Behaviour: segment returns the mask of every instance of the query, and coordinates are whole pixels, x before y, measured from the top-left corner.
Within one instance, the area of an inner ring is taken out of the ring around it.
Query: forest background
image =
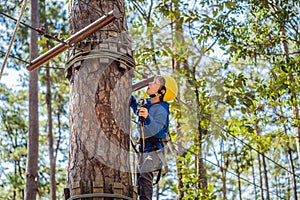
[[[176,79],[180,90],[177,100],[171,103],[171,124],[170,131],[173,149],[168,153],[170,173],[162,179],[155,192],[156,199],[231,199],[295,199],[299,196],[300,156],[299,144],[300,128],[299,113],[300,31],[300,1],[282,0],[242,0],[238,1],[204,0],[181,1],[177,0],[149,1],[132,0],[125,2],[129,32],[131,37],[136,65],[134,83],[154,74],[170,75]],[[0,160],[0,199],[22,199],[24,195],[28,137],[28,124],[29,72],[25,69],[29,61],[30,29],[24,25],[20,25],[6,66],[0,82]],[[38,199],[50,199],[51,188],[50,169],[55,169],[55,197],[62,200],[62,193],[65,183],[68,154],[69,130],[68,117],[69,83],[65,76],[65,52],[39,68],[39,139]],[[40,28],[44,27],[46,33],[57,38],[69,38],[67,1],[44,0],[39,2]],[[1,55],[0,60],[2,65],[16,22],[3,14],[18,18],[23,1],[6,0],[0,3]],[[38,42],[40,55],[59,43],[40,34]],[[29,4],[21,21],[30,25],[30,8]],[[132,117],[132,129],[134,135],[136,118]],[[56,160],[50,165],[50,151]],[[143,91],[138,91],[135,96],[144,96]],[[49,104],[52,108],[49,116]]]

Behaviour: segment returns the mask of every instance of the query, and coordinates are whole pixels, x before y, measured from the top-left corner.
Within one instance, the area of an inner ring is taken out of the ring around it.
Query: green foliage
[[[170,126],[171,138],[177,148],[182,147],[179,155],[172,155],[178,162],[177,168],[182,174],[182,178],[184,199],[237,199],[240,194],[250,199],[258,198],[259,177],[263,170],[259,159],[265,156],[271,199],[279,198],[278,194],[285,199],[290,199],[292,195],[288,162],[295,162],[297,155],[297,147],[294,134],[295,128],[299,128],[300,120],[295,111],[299,109],[299,74],[300,70],[299,43],[299,2],[290,0],[276,1],[245,0],[239,1],[213,0],[189,1],[172,0],[168,1],[151,1],[131,0],[126,3],[127,21],[132,39],[137,72],[134,81],[144,78],[145,74],[171,74],[177,81],[180,88],[180,101],[171,102],[172,122]],[[21,199],[24,186],[27,122],[27,93],[23,88],[17,91],[13,91],[1,85],[1,118],[3,122],[0,126],[1,167],[6,173],[1,178],[0,196],[6,199]],[[68,125],[67,121],[68,83],[64,78],[64,70],[51,69],[51,83],[55,141],[60,141],[58,148],[57,186],[60,191],[64,186],[64,178],[67,153]],[[45,68],[40,68],[40,119],[41,133],[40,138],[41,150],[39,190],[41,196],[49,198],[49,164],[47,160],[47,118],[45,80]],[[45,1],[45,9],[40,9],[42,25],[49,34],[64,38],[68,37],[66,13],[63,2],[59,1],[51,2]],[[29,30],[20,26],[12,54],[27,60],[29,56]],[[161,197],[171,191],[173,197],[179,192],[176,188],[175,175],[176,169],[171,169],[173,177],[163,178],[160,193]],[[11,21],[1,16],[0,21],[8,29],[0,37],[3,44],[0,48],[5,51],[14,26]],[[8,1],[5,5],[1,2],[1,11],[14,16],[20,7],[22,1]],[[58,43],[40,36],[38,43],[41,47],[40,52],[45,52]],[[64,57],[57,57],[48,63],[47,67],[64,67]],[[13,59],[8,66],[17,69],[23,69],[25,64]],[[28,84],[28,78],[26,73],[20,77],[20,85],[24,87]],[[199,162],[203,160],[206,174],[199,172]],[[207,188],[199,188],[199,182],[203,181],[207,177]],[[29,9],[22,20],[28,23]],[[289,52],[282,51],[285,41]],[[286,159],[289,152],[292,156],[291,160]],[[300,174],[297,167],[295,174]],[[237,188],[240,183],[241,191]],[[137,93],[142,96],[142,92]]]
[[[0,193],[1,197],[8,199],[12,198],[17,199],[22,199],[23,195],[25,172],[25,164],[27,152],[26,148],[27,144],[27,140],[26,136],[27,130],[27,123],[25,120],[26,114],[26,110],[24,100],[26,93],[23,91],[14,92],[3,85],[1,85],[0,91],[4,98],[2,98],[3,103],[0,107],[0,116],[1,120],[0,131],[0,149],[1,169],[0,184],[4,187],[1,187]]]

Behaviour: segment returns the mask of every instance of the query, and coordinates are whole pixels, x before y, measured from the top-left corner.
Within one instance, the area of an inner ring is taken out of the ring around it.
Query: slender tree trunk
[[[265,170],[263,163],[262,165],[261,161],[262,163],[261,154],[258,153],[257,157],[258,159],[259,169],[260,191],[260,199],[263,200],[264,200],[264,191],[263,184],[264,186],[263,182],[264,178],[263,180],[263,175],[265,175],[264,172],[264,168]],[[258,126],[258,121],[255,121],[254,124],[255,130],[258,136],[262,135],[261,134],[260,130]]]
[[[182,172],[182,167],[184,164],[184,162],[177,158],[184,156],[183,152],[184,152],[183,148],[182,141],[181,142],[183,135],[181,130],[182,128],[181,122],[182,118],[181,109],[180,103],[178,106],[179,106],[176,120],[176,129],[177,139],[176,144],[177,148],[176,163],[177,169],[176,173],[177,177],[177,189],[178,191],[177,196],[177,200],[179,200],[183,199],[184,195],[184,185],[182,180],[183,176]],[[171,16],[171,21],[170,26],[171,24],[172,43],[172,47],[174,50],[174,52],[176,52],[177,46],[184,42],[183,34],[182,29],[182,25],[177,23],[176,19],[174,23],[173,18]],[[175,73],[183,67],[182,64],[184,64],[173,55],[172,56],[172,67],[173,73]],[[171,9],[178,9],[178,2],[172,2],[171,5]],[[178,86],[177,102],[181,101],[180,95],[181,97],[180,87]],[[178,39],[177,35],[180,34],[181,36],[178,41]]]
[[[269,200],[270,200],[269,190],[268,175],[266,161],[266,159],[263,152],[262,157],[263,167],[264,179],[266,190],[266,199]]]
[[[291,90],[291,95],[293,114],[293,119],[299,121],[299,110],[298,99],[297,95],[295,91],[295,85]],[[300,123],[297,123],[294,130],[295,134],[297,150],[298,154],[298,160],[300,165]],[[283,52],[286,58],[286,64],[289,65],[289,53],[288,46],[287,42],[283,39],[282,40],[282,46]],[[289,75],[290,82],[293,83],[295,82],[294,76],[291,72]],[[282,38],[286,37],[285,36],[284,32],[283,34],[282,32]]]
[[[151,15],[153,6],[153,0],[150,0],[149,2],[150,6],[149,7],[149,11],[147,15],[146,22],[147,20],[147,28],[148,30],[146,31],[150,33],[149,37],[150,43],[150,48],[154,50],[155,49],[154,36],[153,30],[152,26],[153,27],[151,19]],[[157,60],[155,53],[152,53],[152,56],[153,66],[156,70],[156,72],[159,76],[160,72],[160,69],[158,65]]]
[[[176,127],[177,139],[176,143],[177,148],[176,163],[177,169],[176,173],[177,177],[177,189],[178,191],[177,196],[177,200],[179,200],[183,199],[184,195],[184,185],[182,180],[183,176],[182,171],[182,167],[184,164],[185,163],[181,160],[177,158],[180,157],[184,156],[183,152],[184,152],[182,141],[181,121],[181,107],[179,107],[176,120]],[[180,103],[180,89],[178,86],[178,100]]]
[[[180,119],[181,121],[181,108],[178,109],[178,110],[176,124],[177,142],[176,140],[177,148],[176,163],[177,169],[176,173],[177,177],[177,189],[178,191],[177,196],[177,200],[179,200],[183,199],[184,195],[184,185],[182,180],[183,176],[182,171],[182,167],[184,164],[184,162],[177,158],[184,156],[183,152],[184,152],[182,144],[182,137],[181,124]],[[180,101],[180,88],[178,88],[178,101]]]
[[[297,95],[295,91],[295,85],[291,90],[291,96],[293,107],[292,106],[293,112],[293,119],[298,120],[299,120],[299,110],[298,99]],[[285,55],[286,65],[289,65],[289,50],[287,41],[284,39],[286,34],[285,33],[284,31],[281,31],[281,43],[283,54]],[[300,123],[297,123],[294,130],[295,130],[295,134],[297,150],[298,154],[299,163],[300,165]],[[295,81],[294,77],[292,73],[290,73],[289,76],[291,83],[294,83]]]
[[[242,200],[242,193],[241,184],[241,180],[240,176],[241,172],[239,164],[240,161],[238,157],[237,149],[238,149],[236,145],[235,140],[234,141],[234,153],[236,165],[236,170],[235,170],[237,175],[237,179],[238,189],[239,199]]]
[[[298,121],[299,119],[299,113],[298,100],[297,95],[293,87],[291,96],[293,104],[293,118],[297,120]],[[289,154],[290,162],[290,166],[293,173],[292,178],[293,187],[294,195],[295,200],[297,200],[297,191],[296,184],[297,186],[295,175],[294,166],[293,162],[291,149],[289,148],[288,152]],[[295,129],[294,128],[295,133],[296,143],[298,155],[299,163],[300,165],[300,124],[298,123],[297,122]],[[289,59],[288,57],[289,53],[288,46],[287,42],[283,39],[282,40],[282,46],[283,52],[286,57],[286,62],[288,66],[289,63]],[[290,74],[289,77],[292,82],[295,82],[293,74]],[[284,38],[285,34],[283,32],[282,34],[282,38]]]
[[[17,190],[15,187],[13,190],[13,199],[16,199],[17,195]],[[14,173],[15,177],[17,174],[17,165],[16,167],[17,163],[15,160],[14,165]]]
[[[178,192],[177,196],[177,200],[179,200],[183,199],[184,195],[184,192],[183,187],[184,187],[182,179],[183,177],[183,175],[181,171],[182,169],[182,165],[185,163],[182,161],[179,160],[181,159],[176,159],[177,172],[176,172],[178,184],[177,182],[177,188]],[[181,142],[177,142],[178,146],[178,152],[182,151],[182,144]],[[177,157],[179,156],[183,156],[181,155],[177,155]]]
[[[36,195],[38,191],[38,186],[37,182],[38,178],[38,145],[39,129],[38,106],[38,70],[34,70],[30,72],[29,89],[29,128],[27,148],[28,149],[26,167],[26,173],[25,196],[25,200],[36,200]],[[34,27],[39,27],[38,4],[38,0],[31,0],[31,25]],[[31,31],[30,52],[31,61],[38,56],[38,47],[37,43],[38,35],[36,31]]]
[[[159,193],[159,187],[160,189],[159,184],[157,184],[156,187],[156,200],[157,200],[161,199],[158,197],[160,196]]]
[[[227,175],[228,163],[229,163],[228,156],[225,156],[224,163],[222,167],[221,168],[222,178],[221,176],[222,182],[222,191],[223,195],[222,199],[225,200],[227,199],[227,185],[226,183],[227,177],[226,173]]]
[[[286,38],[285,23],[281,24],[281,30],[280,34],[281,38],[281,45],[283,53],[285,57],[286,63],[286,65],[289,65],[289,51],[288,42],[284,39]],[[291,90],[291,96],[293,107],[292,106],[293,112],[293,118],[298,121],[299,119],[299,110],[298,99],[294,86]],[[294,170],[294,166],[290,147],[288,150],[290,161],[290,166],[293,173],[292,178],[293,188],[294,194],[294,198],[297,200],[297,191],[296,184],[297,186]],[[296,143],[298,155],[299,165],[300,163],[300,123],[297,123],[294,130],[295,132]],[[290,73],[289,76],[291,83],[295,83],[294,77],[292,73]],[[275,12],[281,9],[278,7],[274,7],[276,8],[273,8]]]
[[[292,154],[293,154],[289,144],[287,145],[288,151],[288,158],[290,166],[290,170],[292,171],[292,174],[290,174],[290,178],[292,183],[292,187],[294,196],[294,200],[297,200],[298,199],[297,190],[297,185],[295,173],[295,169],[293,161],[293,157]],[[284,127],[284,131],[287,136],[288,133],[287,128],[285,124],[283,127]],[[283,116],[283,111],[281,107],[280,110],[280,111]]]
[[[264,196],[263,183],[263,178],[262,173],[263,175],[262,169],[261,158],[260,154],[258,154],[258,158],[259,172],[260,189],[260,199],[263,200],[264,200]]]
[[[207,182],[206,171],[205,165],[204,167],[203,156],[202,142],[203,138],[203,130],[204,130],[201,126],[201,116],[200,109],[201,111],[200,104],[199,91],[198,87],[195,88],[196,104],[197,118],[198,134],[198,138],[196,138],[196,143],[198,146],[198,152],[196,160],[196,166],[199,183],[198,181],[198,188],[201,189],[202,189],[204,197],[205,195],[206,197]],[[194,75],[194,79],[196,79],[195,74]]]
[[[285,38],[286,38],[286,30],[285,26],[286,26],[285,21],[280,21],[280,30],[281,48],[285,58],[286,64],[287,65],[289,65],[289,48],[288,43]],[[298,121],[299,119],[299,110],[298,99],[294,86],[291,90],[291,95],[293,114],[293,118]],[[300,165],[300,123],[297,123],[294,130],[295,132],[296,143],[298,155],[298,160]],[[277,15],[277,18],[281,19],[279,18],[281,17],[276,14],[281,12],[281,8],[280,7],[275,0],[272,1],[274,2],[270,3],[269,4],[272,9],[273,9],[274,15]],[[290,73],[289,76],[290,82],[293,83],[294,83],[295,80],[294,79],[293,73]]]
[[[258,199],[257,189],[256,184],[256,180],[255,176],[256,178],[255,172],[255,168],[253,160],[252,152],[250,152],[251,154],[252,166],[251,164],[252,169],[252,173],[254,186],[254,190],[255,200]]]
[[[127,33],[123,1],[101,1],[92,0],[88,3],[78,0],[70,0],[70,17],[69,22],[72,33],[76,32],[97,19],[106,13],[114,9],[119,13],[120,17],[106,27],[98,31],[84,41],[76,45],[81,49],[85,49],[85,53],[81,53],[79,49],[69,52],[71,56],[70,61],[78,60],[69,68],[70,88],[70,105],[69,109],[70,123],[70,142],[69,161],[67,179],[67,184],[71,192],[71,196],[80,194],[103,193],[111,194],[116,193],[122,194],[129,197],[133,197],[133,191],[129,158],[129,144],[130,118],[129,105],[131,94],[131,74],[128,69],[135,66],[129,66],[127,61],[132,61],[131,45]]]
[[[295,174],[295,168],[293,162],[292,150],[288,147],[288,151],[289,159],[290,168],[293,174],[290,174],[291,179],[292,183],[293,192],[294,196],[294,200],[297,200],[298,199],[297,194],[297,184]]]
[[[56,200],[56,181],[55,177],[56,167],[56,161],[54,155],[54,148],[53,143],[54,143],[52,127],[53,126],[52,121],[52,104],[51,91],[50,70],[48,66],[46,69],[46,86],[47,84],[46,100],[48,112],[48,136],[49,148],[50,168],[50,186],[51,200]]]
[[[218,154],[213,146],[214,150],[215,159],[216,159],[218,164],[220,167],[221,172],[222,190],[222,199],[225,200],[227,199],[227,183],[226,185],[227,177],[226,177],[229,161],[228,156],[229,158],[228,154],[221,154],[220,161],[219,160],[219,156],[216,154]],[[220,151],[218,152],[224,152],[224,142],[221,138],[219,143]]]

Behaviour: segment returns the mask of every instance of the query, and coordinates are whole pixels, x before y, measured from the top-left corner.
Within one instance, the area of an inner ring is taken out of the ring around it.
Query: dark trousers
[[[143,153],[142,157],[138,166],[138,172],[139,174],[137,178],[137,183],[139,191],[139,200],[152,200],[153,190],[153,180],[154,176],[153,172],[156,171],[161,168],[162,164],[162,163],[158,156],[155,152],[146,152],[148,153]]]

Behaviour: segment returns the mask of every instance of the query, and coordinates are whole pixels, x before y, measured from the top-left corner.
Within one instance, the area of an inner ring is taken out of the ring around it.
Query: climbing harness
[[[154,144],[157,142],[162,142],[164,147],[167,146],[164,144],[168,142],[169,141],[165,138],[157,138],[155,137],[145,138],[144,133],[144,126],[145,118],[139,116],[140,130],[140,135],[139,139],[137,143],[136,144],[130,136],[130,138],[132,147],[134,150],[138,155],[138,165],[142,164],[145,158],[144,156],[148,153],[155,153],[161,163],[161,166],[153,172],[158,171],[156,181],[152,184],[155,185],[159,183],[161,177],[166,175],[168,172],[168,167],[167,163],[165,159],[165,153],[164,149],[157,149],[156,145]],[[146,99],[138,99],[137,102],[139,103],[140,107],[144,107],[147,108],[147,103]],[[147,142],[151,143],[152,148],[151,148],[149,152],[144,152],[144,149]],[[137,177],[139,178],[140,174],[139,171]],[[138,149],[137,148],[138,144],[140,145]],[[161,169],[164,168],[164,170]]]
[[[165,138],[155,138],[157,137],[144,138],[144,121],[145,119],[139,117],[140,127],[141,131],[140,132],[140,137],[139,142],[141,146],[139,149],[136,149],[137,144],[136,146],[131,137],[131,143],[135,152],[137,152],[139,156],[139,162],[137,163],[141,164],[143,160],[143,156],[145,145],[146,143],[150,143],[152,147],[153,148],[149,151],[155,153],[159,159],[161,163],[161,167],[159,167],[157,176],[156,180],[153,185],[154,185],[158,184],[159,180],[160,180],[161,176],[165,176],[168,173],[169,169],[167,163],[165,159],[165,148],[168,147],[168,140]],[[172,77],[166,76],[162,76],[165,80],[165,85],[160,88],[155,94],[149,95],[152,98],[158,95],[158,94],[163,94],[163,97],[162,101],[167,102],[175,99],[177,95],[178,91],[178,87],[176,82]],[[147,108],[145,99],[139,99],[138,102],[140,106],[145,107]],[[157,148],[156,145],[157,142],[162,142],[164,148],[160,149]],[[165,90],[165,91],[164,95],[161,91]],[[170,136],[169,134],[168,132],[168,136]],[[139,174],[138,172],[138,176],[139,178]],[[161,170],[164,169],[164,171]]]

